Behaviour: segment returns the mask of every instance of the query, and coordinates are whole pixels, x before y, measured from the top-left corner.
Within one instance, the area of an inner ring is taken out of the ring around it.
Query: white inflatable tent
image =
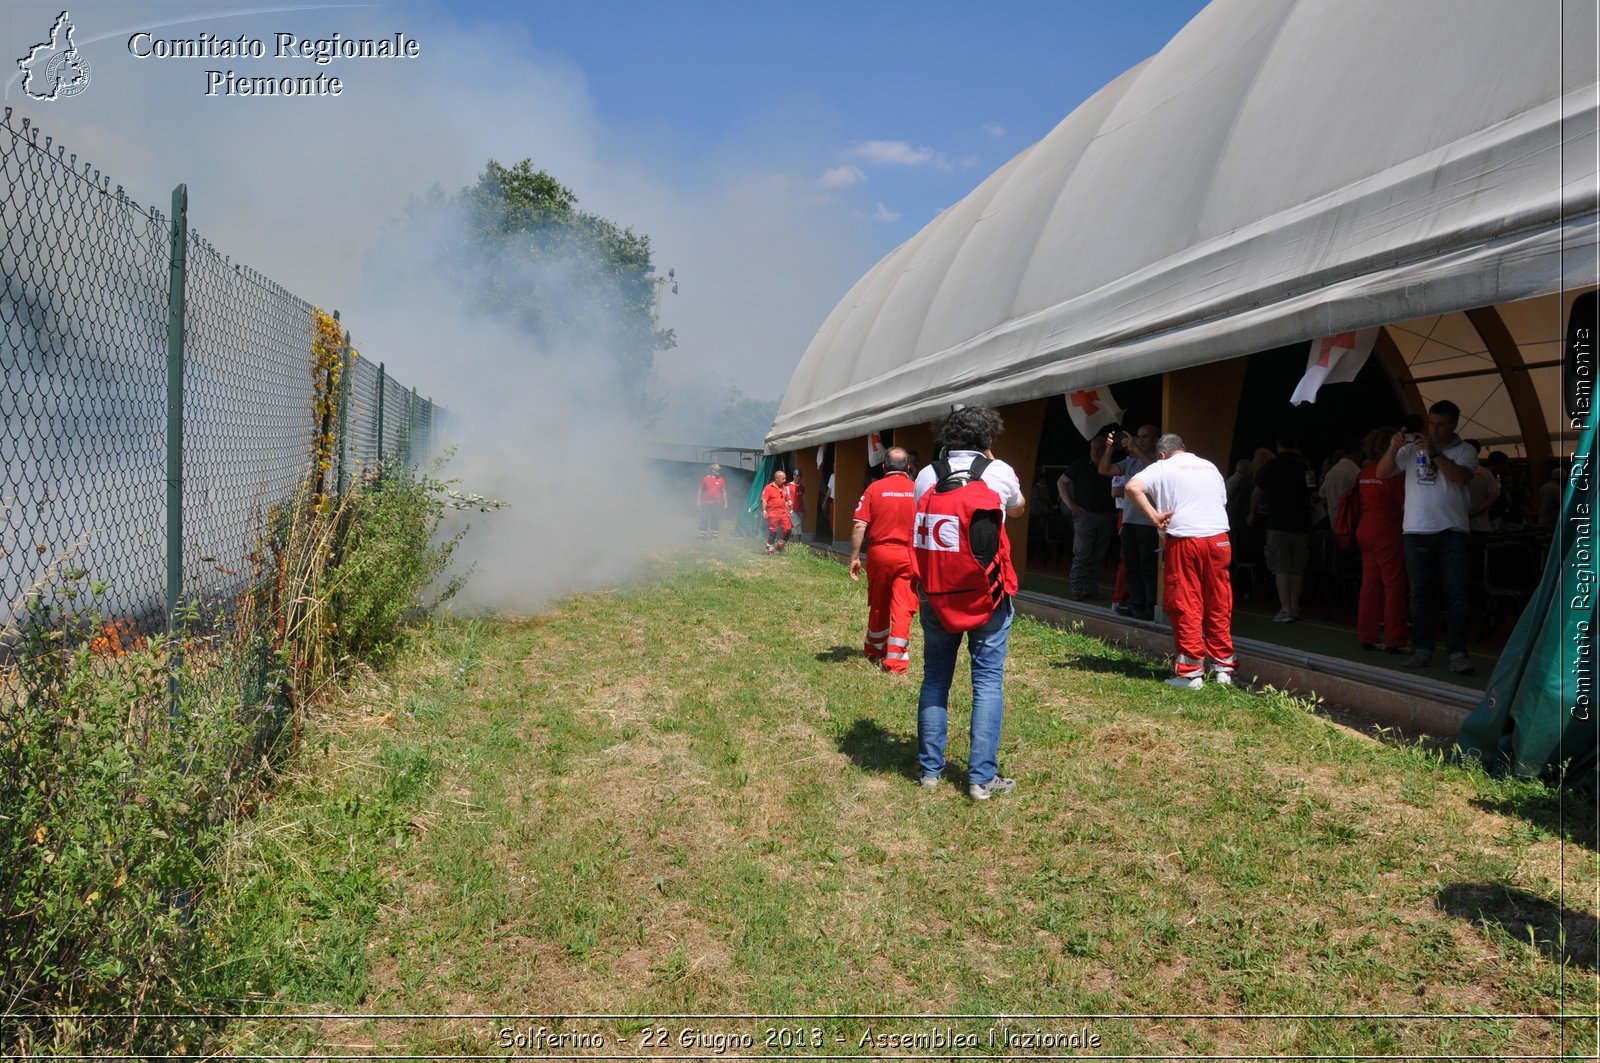
[[[1497,370],[1482,342],[1460,324],[1463,311],[1516,303],[1522,311],[1499,316],[1524,350],[1544,343],[1559,353],[1562,312],[1572,293],[1597,284],[1597,61],[1595,0],[1215,0],[1155,56],[1116,79],[866,274],[823,323],[793,375],[766,445],[770,454],[941,417],[951,402],[1011,403],[1190,367],[1357,328],[1387,324],[1409,366],[1431,362],[1434,375],[1467,382]],[[1523,428],[1534,390],[1541,419],[1555,430],[1559,369],[1552,364],[1521,376]]]

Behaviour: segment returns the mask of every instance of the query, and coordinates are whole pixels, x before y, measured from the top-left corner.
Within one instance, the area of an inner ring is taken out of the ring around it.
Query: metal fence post
[[[347,437],[348,431],[348,411],[351,388],[350,372],[351,366],[351,334],[346,330],[340,361],[340,380],[337,398],[339,405],[338,423],[339,441],[337,489],[338,497],[342,500],[346,493],[348,484],[346,466],[348,447]]]
[[[187,187],[180,183],[173,191],[168,306],[167,373],[166,531],[167,539],[167,626],[169,633],[177,628],[177,610],[182,591],[183,572],[182,523],[183,374],[185,334],[185,288],[188,227],[187,220]]]
[[[385,397],[386,385],[385,365],[381,361],[378,366],[377,407],[376,461],[380,471],[383,462]]]
[[[407,427],[403,460],[403,464],[408,467],[412,465],[415,432],[416,426],[416,408],[417,394],[414,386],[407,394],[407,412],[406,421]]]

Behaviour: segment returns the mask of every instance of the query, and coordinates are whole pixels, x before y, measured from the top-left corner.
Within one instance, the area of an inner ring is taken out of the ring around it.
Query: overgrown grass
[[[867,1037],[927,1034],[946,1027],[979,1039],[975,1051],[1018,1054],[1003,1031],[1094,1034],[1100,1054],[1593,1054],[1596,968],[1594,815],[1565,806],[1557,835],[1543,786],[1491,779],[1417,747],[1394,746],[1334,725],[1282,693],[1165,688],[1166,669],[1074,633],[1019,619],[1012,639],[1002,763],[1018,791],[979,805],[964,797],[964,670],[957,674],[949,782],[930,794],[913,785],[917,678],[882,675],[859,658],[865,595],[829,560],[746,556],[736,544],[661,564],[644,586],[575,597],[532,620],[437,622],[387,677],[370,677],[318,731],[288,790],[229,845],[226,960],[238,992],[284,1011],[441,1016],[433,1019],[263,1020],[234,1026],[231,1046],[317,1053],[358,1042],[380,1052],[509,1052],[541,1026],[601,1034],[613,1051],[647,1051],[660,1026],[677,1053],[685,1029],[754,1037],[754,1050],[793,1054],[793,1037],[842,1053],[912,1050]],[[826,1016],[789,1021],[687,1020],[704,1014]],[[556,1023],[552,1016],[598,1013],[637,1018]]]
[[[97,615],[98,590],[83,572],[69,573],[31,595],[17,631],[6,633],[6,666],[0,669],[0,1053],[24,1056],[97,1052],[180,1053],[203,1050],[216,1026],[207,1016],[233,1008],[217,997],[251,981],[252,967],[239,974],[219,953],[217,914],[232,911],[216,858],[236,814],[253,810],[298,734],[301,716],[363,657],[379,660],[397,650],[426,585],[446,564],[452,543],[434,544],[443,485],[399,469],[334,506],[301,496],[272,513],[254,555],[257,568],[248,588],[220,616],[187,618],[176,636],[140,640],[126,619],[107,624]],[[366,812],[357,794],[350,817],[364,829],[403,829],[383,818],[386,799],[427,784],[428,766],[408,763],[397,768],[398,790],[380,790]],[[335,897],[360,892],[359,868],[329,886]],[[343,983],[339,968],[324,972],[317,993],[327,995]],[[358,940],[345,967],[354,972],[364,965]]]

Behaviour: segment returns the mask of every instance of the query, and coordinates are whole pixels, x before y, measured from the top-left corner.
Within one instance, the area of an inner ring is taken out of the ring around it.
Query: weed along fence
[[[174,189],[169,212],[144,206],[7,107],[0,119],[0,457],[0,598],[5,604],[0,682],[0,1056],[25,1058],[118,1048],[128,1055],[159,1054],[207,1035],[210,999],[239,994],[218,984],[206,943],[207,898],[219,875],[212,861],[227,829],[299,734],[300,708],[332,685],[342,661],[378,658],[421,588],[446,563],[449,550],[433,547],[433,483],[411,468],[433,448],[442,413],[355,349],[341,321],[221,252],[188,226],[188,189]]]
[[[429,453],[441,414],[430,402],[357,353],[336,321],[274,281],[229,258],[189,227],[186,187],[174,190],[169,213],[142,205],[8,107],[0,124],[0,223],[0,330],[4,380],[0,395],[4,530],[0,552],[0,596],[14,625],[23,598],[76,572],[102,589],[98,609],[148,633],[166,627],[179,603],[222,600],[241,587],[267,511],[311,479],[318,489],[335,495],[386,461],[410,462]]]

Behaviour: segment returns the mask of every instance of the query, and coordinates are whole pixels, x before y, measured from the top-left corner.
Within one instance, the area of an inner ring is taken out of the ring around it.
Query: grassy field
[[[1165,688],[1166,666],[1020,618],[1012,639],[1001,763],[1018,790],[981,804],[965,797],[966,667],[958,669],[947,783],[927,793],[913,783],[919,669],[890,678],[859,657],[866,595],[834,562],[804,554],[772,559],[727,542],[719,550],[663,559],[639,586],[569,598],[530,620],[441,621],[423,633],[397,669],[359,681],[335,713],[313,725],[290,779],[229,847],[217,970],[232,994],[284,1012],[367,1016],[243,1021],[231,1028],[229,1047],[296,1053],[787,1055],[1383,1055],[1592,1057],[1595,1051],[1597,878],[1594,815],[1536,785],[1500,782],[1335,725],[1282,694]]]

